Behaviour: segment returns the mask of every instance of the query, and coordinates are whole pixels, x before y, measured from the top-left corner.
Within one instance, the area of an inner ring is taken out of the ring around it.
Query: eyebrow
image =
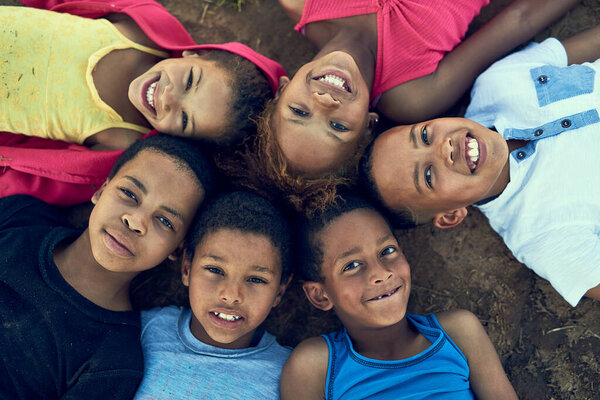
[[[275,275],[275,274],[270,268],[262,266],[256,265],[255,267],[254,265],[254,270],[259,272],[266,273],[271,275]]]
[[[147,190],[143,183],[134,177],[128,175],[123,178],[125,178],[131,182],[140,190],[141,190],[144,195],[147,195]],[[166,211],[183,222],[184,218],[182,214],[172,208],[167,206],[161,205],[160,208]]]
[[[389,234],[384,236],[377,241],[377,244],[380,245],[392,238],[393,238],[393,235],[391,234]]]
[[[410,141],[412,141],[414,149],[415,148],[417,148],[417,140],[415,130],[416,125],[413,125],[410,130]]]
[[[199,68],[198,78],[195,84],[195,92],[193,93],[197,93],[199,86],[203,73],[202,68]],[[195,128],[196,124],[195,122],[196,118],[194,113],[191,118],[191,127],[192,136],[195,132]]]
[[[338,262],[341,259],[345,258],[349,256],[357,253],[361,251],[361,248],[357,246],[357,247],[352,248],[339,255],[334,261],[334,264]]]

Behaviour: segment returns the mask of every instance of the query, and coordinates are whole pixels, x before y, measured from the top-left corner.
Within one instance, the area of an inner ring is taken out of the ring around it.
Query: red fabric
[[[488,4],[490,0],[346,0],[342,2],[335,0],[306,0],[301,19],[294,29],[301,32],[307,24],[318,21],[377,13],[378,45],[376,67],[371,96],[371,101],[386,91],[405,82],[432,73],[444,55],[458,45],[463,38],[471,21],[479,12],[482,7]]]
[[[86,147],[75,144],[29,136],[0,132],[0,197],[16,194],[29,194],[51,204],[66,206],[87,202],[105,180],[112,166],[123,150],[109,151],[93,151]],[[21,0],[25,5],[92,18],[98,18],[111,13],[123,13],[129,15],[155,43],[165,49],[173,51],[173,56],[180,56],[183,50],[216,49],[225,50],[246,58],[258,66],[266,75],[273,90],[277,89],[280,77],[286,75],[283,66],[240,43],[197,45],[185,29],[164,7],[153,0],[47,0]],[[154,130],[143,137],[158,134]]]

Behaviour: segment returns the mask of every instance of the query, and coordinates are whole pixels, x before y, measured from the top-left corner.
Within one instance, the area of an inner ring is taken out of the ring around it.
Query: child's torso
[[[400,398],[407,399],[423,397],[445,399],[474,399],[469,382],[469,369],[466,358],[460,350],[451,340],[433,316],[407,315],[409,319],[421,334],[432,343],[426,350],[410,358],[394,361],[383,361],[371,359],[362,356],[355,351],[345,330],[326,335],[329,348],[329,364],[327,374],[326,399],[391,399]]]
[[[133,49],[153,56],[167,57],[166,53],[140,45],[126,38],[106,19],[95,20],[41,10],[18,7],[3,7],[0,16],[3,28],[0,33],[0,99],[0,130],[78,143],[82,143],[89,137],[99,132],[116,128],[131,130],[142,134],[148,131],[146,127],[126,122],[114,109],[102,100],[95,85],[95,70],[103,59],[115,51],[124,51]],[[127,86],[122,92],[127,93]]]

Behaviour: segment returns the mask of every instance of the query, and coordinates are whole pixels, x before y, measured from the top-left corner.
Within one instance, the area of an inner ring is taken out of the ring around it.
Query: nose
[[[318,92],[313,92],[313,97],[316,103],[322,107],[325,108],[337,108],[342,104],[330,94],[325,92],[320,92],[316,91]]]
[[[162,95],[162,100],[161,104],[163,111],[170,111],[172,108],[176,108],[178,103],[178,96],[175,88],[173,84],[169,83],[165,88]]]
[[[377,262],[371,263],[369,271],[369,280],[371,284],[379,284],[383,283],[392,277],[394,273],[387,268],[385,264],[378,260]]]
[[[224,282],[221,286],[219,296],[221,300],[225,303],[229,305],[242,303],[243,299],[242,289],[240,284],[236,282],[228,281],[230,282]]]
[[[122,222],[126,225],[128,229],[139,235],[144,235],[147,231],[147,225],[145,219],[140,212],[133,212],[122,215]]]
[[[440,153],[440,157],[447,166],[452,166],[454,163],[455,154],[454,149],[454,143],[451,137],[446,137],[440,141],[440,145],[439,149]]]

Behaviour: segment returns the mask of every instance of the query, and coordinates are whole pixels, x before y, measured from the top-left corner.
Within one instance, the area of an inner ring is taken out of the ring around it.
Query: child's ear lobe
[[[93,195],[91,199],[91,201],[94,205],[97,204],[97,203],[100,198],[102,193],[109,181],[108,177],[107,179],[101,186]]]
[[[333,308],[333,304],[329,299],[324,289],[322,284],[319,282],[308,281],[303,283],[303,289],[307,298],[312,305],[321,310],[327,311]]]
[[[182,282],[184,286],[189,287],[189,282],[192,265],[192,260],[189,256],[188,258],[187,250],[184,250],[182,258],[181,267],[181,276]]]
[[[433,224],[437,227],[442,229],[451,228],[456,226],[460,224],[468,214],[466,207],[463,207],[458,209],[442,213],[436,214],[433,219]]]
[[[272,306],[273,308],[277,306],[280,303],[281,299],[285,292],[292,279],[293,275],[289,275],[291,276],[284,282],[281,282],[279,286],[277,294]]]
[[[184,242],[182,241],[177,247],[168,257],[169,260],[175,261],[180,258],[184,251]]]
[[[279,85],[277,89],[274,97],[276,101],[279,98],[285,87],[289,84],[290,80],[290,78],[286,76],[282,76],[279,80]]]

